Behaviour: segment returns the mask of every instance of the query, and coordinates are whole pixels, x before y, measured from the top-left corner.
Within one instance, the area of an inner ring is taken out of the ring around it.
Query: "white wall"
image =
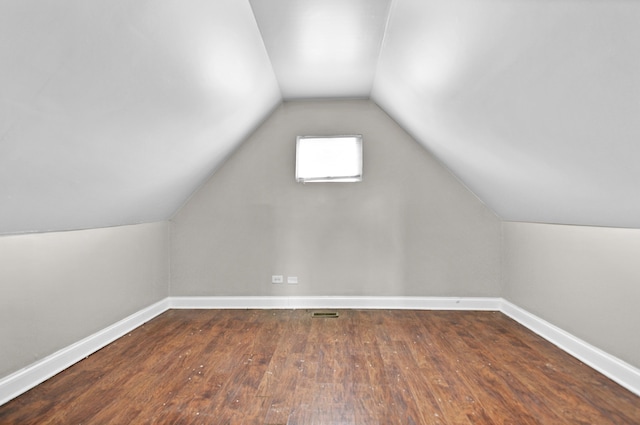
[[[168,222],[56,233],[32,234],[0,237],[0,378],[22,368],[94,333],[168,296]]]
[[[640,230],[505,222],[503,226],[504,250],[503,271],[503,297],[522,308],[640,369],[640,309],[637,304],[640,299]]]
[[[500,296],[500,220],[379,108],[369,100],[285,102],[243,145],[190,200],[172,220],[171,265],[171,295],[408,295],[431,296]],[[364,182],[299,184],[294,179],[296,135],[362,134],[364,149]],[[272,274],[295,275],[300,279],[297,286],[271,285],[270,278]]]

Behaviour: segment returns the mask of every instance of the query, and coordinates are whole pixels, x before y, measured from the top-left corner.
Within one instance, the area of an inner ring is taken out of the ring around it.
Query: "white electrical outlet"
[[[272,280],[271,278],[272,284],[282,284],[284,281],[283,275],[272,275]]]
[[[298,283],[298,277],[296,276],[291,276],[287,277],[287,283],[293,285],[297,285]]]

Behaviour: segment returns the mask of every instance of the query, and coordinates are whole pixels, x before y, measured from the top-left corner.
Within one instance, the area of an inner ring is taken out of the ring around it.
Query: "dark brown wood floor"
[[[170,310],[20,397],[0,407],[0,424],[305,424],[381,424],[640,424],[640,399],[498,312],[392,311],[339,310],[340,318],[312,318],[308,310]]]

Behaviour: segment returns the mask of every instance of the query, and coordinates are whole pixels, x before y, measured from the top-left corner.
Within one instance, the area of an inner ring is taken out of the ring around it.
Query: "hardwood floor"
[[[262,424],[359,424],[640,424],[640,398],[599,374],[500,313],[486,312],[339,310],[340,318],[313,318],[306,310],[170,310],[20,397],[0,407],[0,424]]]

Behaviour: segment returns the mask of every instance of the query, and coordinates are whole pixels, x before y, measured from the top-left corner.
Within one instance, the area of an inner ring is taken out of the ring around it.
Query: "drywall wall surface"
[[[593,345],[623,360],[636,367],[640,367],[640,313],[637,303],[640,298],[640,230],[633,229],[607,228],[504,222],[504,287],[503,296],[509,301]]]
[[[8,375],[96,332],[168,296],[168,222],[67,232],[5,236],[0,239],[0,377]]]
[[[209,180],[171,220],[171,296],[273,295],[470,296],[498,296],[500,288],[500,220],[375,104],[367,100],[284,102],[272,115]],[[295,138],[300,135],[331,135],[363,134],[363,181],[358,183],[295,183]],[[272,285],[271,275],[284,275],[285,285]],[[290,275],[298,278],[298,285],[285,284]]]

